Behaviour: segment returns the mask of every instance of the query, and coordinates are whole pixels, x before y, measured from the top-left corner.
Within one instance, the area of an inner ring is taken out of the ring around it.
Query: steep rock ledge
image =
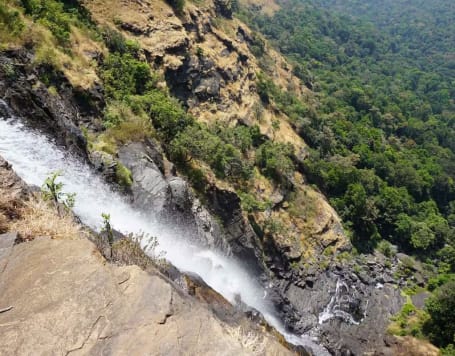
[[[218,354],[222,352],[227,355],[250,354],[292,354],[275,340],[259,330],[252,329],[252,323],[241,317],[228,322],[221,322],[209,309],[222,310],[210,302],[224,298],[213,292],[205,291],[208,287],[192,282],[193,295],[200,299],[202,294],[207,295],[203,303],[192,297],[154,269],[145,272],[137,266],[118,266],[107,263],[93,243],[82,236],[55,239],[51,236],[34,237],[31,241],[15,244],[16,233],[0,234],[0,287],[1,293],[0,318],[2,353],[13,355],[36,353],[70,355],[106,354],[116,355],[149,353],[159,355],[184,354]],[[27,199],[28,188],[13,172],[10,165],[0,157],[0,190],[2,195],[18,203]],[[225,300],[223,309],[232,309]],[[194,292],[197,287],[201,292]]]

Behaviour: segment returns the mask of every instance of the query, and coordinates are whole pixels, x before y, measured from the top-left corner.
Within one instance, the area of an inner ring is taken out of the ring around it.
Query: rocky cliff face
[[[249,189],[259,198],[270,199],[271,208],[250,213],[242,211],[240,198],[231,183],[211,177],[203,195],[196,193],[168,159],[158,142],[150,139],[143,142],[133,142],[120,147],[115,158],[131,171],[133,182],[127,193],[135,206],[141,210],[153,210],[170,223],[178,222],[182,230],[197,242],[240,257],[267,287],[269,296],[292,331],[316,335],[335,354],[387,353],[385,331],[390,316],[400,310],[402,301],[392,269],[400,262],[394,261],[391,267],[381,256],[345,260],[334,257],[351,248],[339,218],[322,194],[306,184],[305,177],[298,171],[289,179],[296,197],[292,208],[286,200],[292,191],[288,187],[270,182],[258,173],[251,181]],[[119,1],[86,0],[81,2],[89,11],[96,23],[113,27],[129,38],[138,41],[143,49],[143,54],[154,70],[162,74],[163,81],[160,85],[167,88],[185,104],[189,112],[202,122],[211,123],[219,121],[229,125],[258,125],[263,135],[276,142],[291,143],[295,149],[295,160],[297,164],[306,157],[306,145],[294,130],[288,118],[274,107],[264,107],[257,93],[256,77],[259,67],[251,48],[255,40],[254,35],[242,22],[231,18],[228,4],[222,1],[208,2],[203,5],[187,4],[184,13],[178,16],[167,4],[159,0]],[[100,291],[105,288],[110,292],[109,298],[119,301],[115,308],[107,302],[90,306],[91,318],[81,320],[74,316],[74,322],[78,330],[92,330],[79,335],[77,340],[62,334],[62,350],[78,349],[93,352],[126,348],[129,333],[142,340],[151,328],[157,328],[155,341],[170,333],[163,349],[156,349],[157,353],[175,353],[202,337],[193,329],[186,340],[183,332],[174,333],[166,329],[173,318],[167,315],[175,298],[176,308],[182,312],[174,327],[191,328],[184,319],[192,317],[189,311],[193,305],[174,291],[167,281],[157,277],[145,282],[145,275],[133,268],[106,268],[108,280],[101,283],[95,273],[101,273],[95,257],[82,254],[87,242],[73,242],[81,258],[88,260],[88,269],[79,271],[84,275],[94,272],[95,278],[89,281]],[[57,93],[51,94],[40,80],[39,70],[30,65],[34,55],[26,50],[15,50],[0,55],[0,63],[8,63],[15,67],[17,75],[14,80],[8,79],[0,65],[0,97],[7,101],[16,114],[26,119],[29,124],[43,127],[64,144],[90,162],[115,185],[115,163],[106,164],[99,152],[88,152],[84,130],[99,131],[103,105],[101,81],[96,77],[88,88],[75,85],[65,72],[58,77]],[[298,95],[311,97],[311,92],[292,76],[291,67],[276,53],[267,47],[270,74],[279,86]],[[146,320],[136,320],[139,308],[118,317],[114,310],[125,307],[137,297],[140,302],[136,306],[155,303]],[[63,242],[48,241],[44,239],[33,242],[37,252],[47,248],[68,249]],[[210,346],[224,348],[225,339],[220,338],[215,345],[204,339],[198,352],[208,351]],[[160,290],[165,297],[160,302],[146,296],[150,288]],[[125,286],[141,282],[145,287],[132,287],[133,296],[125,296]],[[267,226],[271,220],[286,228],[277,232]],[[22,261],[24,252],[19,248],[14,248],[17,265]],[[93,59],[103,55],[101,49],[94,53],[93,48],[85,54]],[[215,335],[221,335],[222,326],[211,320]],[[133,275],[120,283],[116,280],[124,273]],[[39,323],[33,319],[29,322],[31,330]],[[17,271],[11,271],[11,281],[18,276]],[[182,338],[188,343],[171,345]],[[278,130],[271,123],[276,120],[280,122]],[[58,298],[63,301],[68,295],[63,292]],[[211,319],[205,311],[201,320]],[[19,335],[17,329],[12,328],[11,335]],[[131,327],[138,322],[144,329]],[[9,289],[9,295],[14,296],[15,290]],[[106,321],[113,319],[113,326]],[[232,348],[233,353],[242,349]],[[75,285],[82,283],[73,279]]]
[[[14,232],[0,234],[0,283],[1,297],[0,314],[2,354],[14,355],[35,354],[73,354],[88,355],[99,354],[122,355],[126,353],[165,355],[189,354],[226,355],[251,354],[293,354],[269,335],[265,334],[235,310],[220,296],[199,282],[188,279],[185,288],[181,288],[151,266],[145,271],[135,265],[121,266],[108,263],[93,244],[83,235],[57,237],[53,235],[32,237],[30,241],[17,244],[21,236]],[[10,207],[6,223],[12,224],[22,217],[13,214],[14,209],[32,199],[26,186],[14,173],[8,163],[0,157],[0,191],[2,195],[0,210],[2,214]],[[68,223],[55,212],[47,217],[61,224]],[[224,317],[222,322],[213,311]]]
[[[84,5],[88,8],[96,21],[116,27],[128,38],[138,41],[144,50],[146,57],[155,69],[162,72],[170,90],[186,104],[190,113],[200,121],[209,123],[222,122],[230,126],[259,124],[262,133],[278,142],[289,143],[294,146],[297,160],[305,157],[306,144],[292,128],[287,117],[272,108],[264,107],[257,93],[256,75],[261,70],[251,49],[254,44],[254,35],[246,26],[236,19],[230,19],[229,12],[223,4],[208,2],[203,5],[186,4],[185,12],[179,17],[162,1],[145,1],[129,3],[114,0],[108,8],[100,1],[83,1]],[[288,256],[292,259],[318,254],[329,245],[342,250],[350,247],[344,234],[340,220],[323,196],[305,183],[304,177],[298,173],[292,183],[296,191],[305,193],[306,198],[298,204],[312,204],[314,217],[293,216],[281,205],[289,192],[281,187],[270,183],[260,177],[252,179],[251,188],[262,198],[272,198],[274,211],[254,214],[249,218],[255,220],[257,227],[272,217],[290,227],[286,236],[273,236],[281,251],[289,251]],[[222,216],[229,235],[228,239],[235,244],[242,236],[251,246],[254,236],[245,216],[228,216],[232,210],[240,212],[238,201],[236,206],[228,203],[224,208],[216,203],[213,196],[207,201],[213,213]],[[309,95],[310,91],[292,75],[291,67],[271,48],[265,48],[272,63],[269,70],[275,81],[287,90],[291,90],[297,95]],[[213,180],[214,191],[229,191],[235,195],[233,188],[224,182]],[[280,120],[278,131],[272,128],[272,120]],[[239,229],[232,226],[244,225]],[[235,202],[238,198],[228,201]]]

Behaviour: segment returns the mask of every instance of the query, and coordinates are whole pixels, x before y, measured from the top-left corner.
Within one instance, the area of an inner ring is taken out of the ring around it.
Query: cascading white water
[[[196,245],[189,239],[174,232],[172,227],[162,225],[150,214],[142,214],[135,210],[118,194],[112,191],[109,186],[84,163],[71,155],[44,134],[24,127],[17,118],[0,118],[0,155],[12,164],[15,171],[28,184],[40,186],[51,172],[61,171],[62,175],[60,181],[64,183],[65,192],[77,193],[74,211],[83,223],[98,231],[102,223],[101,213],[110,213],[112,226],[123,233],[146,233],[156,237],[160,248],[165,254],[165,258],[180,270],[195,273],[201,277],[206,283],[221,294],[233,304],[238,297],[246,304],[261,312],[267,321],[283,334],[291,344],[304,346],[313,350],[316,355],[330,355],[324,348],[313,341],[307,336],[298,336],[287,333],[282,323],[275,315],[273,306],[264,299],[265,290],[235,259]],[[7,105],[0,100],[0,105]],[[148,243],[144,240],[143,245]]]
[[[339,278],[337,281],[335,291],[329,302],[322,312],[319,315],[319,324],[322,324],[329,320],[335,318],[343,319],[346,323],[351,324],[358,325],[363,319],[357,322],[352,315],[346,311],[342,309],[343,304],[349,304],[350,301],[349,288],[347,284]],[[365,316],[367,305],[368,307],[368,300],[365,308],[364,315]]]

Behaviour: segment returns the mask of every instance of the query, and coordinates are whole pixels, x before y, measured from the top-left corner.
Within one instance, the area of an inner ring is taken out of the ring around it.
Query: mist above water
[[[15,171],[27,184],[41,186],[50,173],[60,171],[62,175],[59,180],[64,184],[63,191],[76,194],[76,202],[73,210],[83,223],[98,231],[102,226],[102,213],[110,214],[112,226],[123,233],[146,234],[156,237],[159,244],[158,249],[163,251],[165,258],[180,270],[197,274],[211,287],[233,303],[240,297],[243,302],[261,312],[267,321],[283,334],[290,343],[311,348],[318,355],[329,355],[325,349],[313,342],[307,336],[298,336],[287,333],[281,321],[277,318],[273,306],[265,299],[266,290],[233,258],[195,244],[193,239],[181,234],[182,228],[177,234],[172,226],[162,224],[154,217],[152,212],[145,214],[139,212],[130,206],[119,193],[115,192],[86,164],[66,151],[43,133],[26,128],[17,118],[0,118],[0,155],[12,164]],[[147,241],[142,241],[143,248],[147,246]]]

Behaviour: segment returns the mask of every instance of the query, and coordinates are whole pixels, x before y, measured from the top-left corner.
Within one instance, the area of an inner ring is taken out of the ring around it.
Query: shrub
[[[63,192],[63,186],[64,186],[62,182],[57,182],[57,179],[61,176],[61,172],[58,171],[53,173],[45,179],[45,181],[41,189],[42,197],[43,195],[44,200],[51,201],[57,204],[63,204],[68,210],[74,207],[76,193],[67,193]]]
[[[171,156],[182,164],[189,162],[193,158],[206,162],[214,171],[218,178],[241,178],[245,179],[249,178],[252,172],[251,166],[244,162],[239,151],[233,146],[224,142],[217,136],[208,131],[206,127],[202,125],[191,125],[181,132],[177,136],[171,143],[170,148]]]
[[[241,200],[241,204],[242,210],[243,210],[249,213],[257,211],[264,211],[271,206],[270,202],[267,201],[265,202],[257,200],[255,196],[253,194],[246,192],[237,192],[237,193]]]
[[[378,251],[382,253],[384,256],[389,257],[389,258],[394,256],[396,253],[396,248],[389,242],[385,240],[381,240],[378,244],[377,247]]]
[[[192,167],[187,167],[186,172],[187,177],[191,184],[196,190],[203,191],[207,184],[207,181],[203,171],[200,169]]]
[[[454,344],[450,344],[446,346],[448,347],[442,348],[440,350],[441,356],[455,356],[455,346]],[[455,339],[454,342],[455,344]]]
[[[12,9],[6,4],[5,0],[0,0],[0,45],[5,44],[15,39],[20,36],[23,32],[25,26],[18,11]]]
[[[26,14],[30,15],[37,21],[49,29],[55,37],[60,45],[67,46],[69,43],[71,29],[70,27],[73,22],[74,24],[73,18],[69,13],[65,12],[64,5],[62,2],[51,0],[21,0],[23,6]]]
[[[293,153],[293,146],[289,144],[277,143],[269,141],[259,147],[256,152],[256,162],[258,166],[265,175],[279,182],[285,182],[295,169],[294,165],[290,157]]]
[[[107,128],[114,127],[125,121],[129,121],[133,119],[135,115],[134,114],[130,106],[126,102],[122,101],[118,101],[114,100],[114,101],[109,102],[104,111],[103,125]]]
[[[428,287],[427,285],[428,290],[432,291],[452,280],[453,281],[455,281],[455,275],[453,274],[438,274],[437,277],[431,278],[428,282]]]
[[[107,47],[111,53],[115,53],[123,55],[128,53],[133,56],[137,56],[140,50],[140,46],[138,42],[130,39],[125,39],[123,35],[119,32],[109,27],[105,27],[101,29],[101,35]]]
[[[210,132],[217,136],[221,138],[224,142],[233,144],[236,147],[243,153],[245,153],[254,146],[256,146],[262,143],[262,136],[260,133],[259,127],[256,125],[251,127],[243,126],[243,125],[232,127],[234,128],[221,124],[223,123],[217,123],[210,127]]]
[[[116,168],[116,174],[117,182],[122,186],[128,188],[129,186],[130,188],[133,183],[133,179],[131,171],[127,168],[121,163],[117,161]]]
[[[177,14],[182,14],[185,4],[185,0],[167,0],[167,1],[172,7]]]
[[[434,295],[429,298],[426,303],[426,308],[430,316],[430,318],[424,327],[424,331],[429,335],[431,341],[435,343],[437,346],[444,347],[454,342],[455,338],[455,281],[451,280],[436,290]]]
[[[194,122],[193,118],[188,115],[182,107],[179,101],[158,90],[152,90],[141,96],[137,96],[130,98],[130,103],[133,108],[139,108],[143,110],[151,117],[153,125],[157,130],[162,138],[167,142],[170,142],[176,135]]]
[[[142,95],[150,87],[152,78],[148,64],[138,60],[128,53],[129,54],[110,54],[103,64],[103,69],[100,75],[103,80],[105,89],[106,97],[117,100],[121,100],[130,95]]]

